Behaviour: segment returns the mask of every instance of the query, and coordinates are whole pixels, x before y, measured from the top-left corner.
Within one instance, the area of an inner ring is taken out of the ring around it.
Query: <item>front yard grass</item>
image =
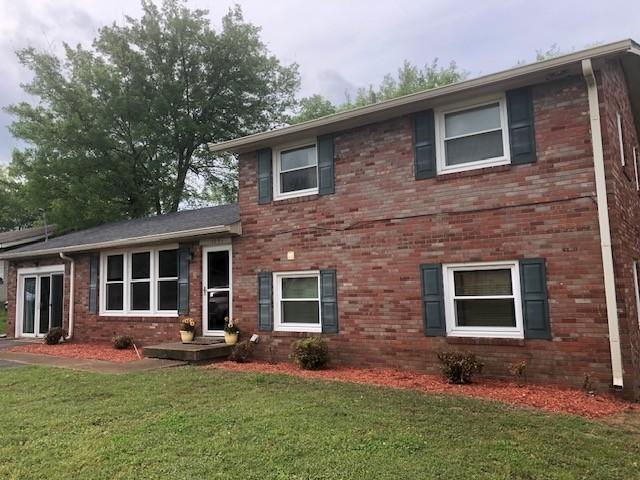
[[[0,334],[2,334],[6,333],[6,328],[7,312],[4,308],[4,305],[0,304]]]
[[[102,375],[39,367],[0,369],[0,402],[2,406],[0,433],[0,478],[90,478],[94,479],[165,478],[260,479],[382,479],[477,478],[506,479],[639,478],[640,436],[637,431],[569,416],[553,415],[510,407],[494,402],[358,385],[305,380],[288,376],[220,371],[194,367],[174,368],[141,374]]]

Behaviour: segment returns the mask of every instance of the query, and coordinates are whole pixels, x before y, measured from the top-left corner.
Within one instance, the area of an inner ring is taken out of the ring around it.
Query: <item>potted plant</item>
[[[225,317],[225,321],[224,332],[225,343],[228,344],[233,345],[237,343],[240,330],[234,321],[228,317]]]
[[[180,335],[182,343],[189,343],[193,341],[195,332],[195,321],[190,317],[185,317],[181,319]]]

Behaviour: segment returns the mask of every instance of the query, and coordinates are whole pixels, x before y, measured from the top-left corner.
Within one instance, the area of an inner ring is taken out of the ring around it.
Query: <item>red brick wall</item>
[[[633,147],[638,145],[636,123],[632,113],[625,75],[619,63],[612,61],[603,67],[599,76],[599,95],[601,119],[603,131],[603,141],[612,241],[618,310],[623,358],[624,380],[627,387],[633,389],[636,398],[640,393],[640,338],[633,277],[633,261],[640,259],[640,195],[636,189],[635,172],[633,158]],[[621,112],[626,165],[622,167],[617,122],[617,112]]]
[[[538,163],[528,165],[498,167],[414,181],[410,118],[404,117],[340,133],[336,139],[336,194],[327,196],[314,196],[257,205],[255,154],[243,155],[240,160],[240,206],[243,235],[234,244],[234,311],[246,332],[256,330],[257,272],[333,268],[337,269],[340,334],[328,336],[335,362],[363,366],[375,365],[429,371],[437,371],[436,351],[465,348],[474,352],[486,363],[488,375],[506,376],[509,362],[524,359],[529,363],[529,375],[533,380],[579,386],[588,372],[603,389],[612,382],[597,216],[586,88],[581,76],[533,87]],[[531,257],[546,257],[552,341],[458,340],[450,338],[428,338],[423,335],[419,265],[425,263],[509,260]],[[275,332],[264,336],[258,351],[263,358],[286,359],[294,335]],[[289,250],[295,251],[295,261],[286,261]]]
[[[104,316],[95,315],[88,312],[89,286],[89,254],[82,254],[74,256],[76,263],[75,286],[75,312],[74,339],[80,341],[109,341],[113,336],[122,334],[131,335],[138,344],[147,344],[179,338],[179,317],[126,317]],[[191,244],[192,258],[190,269],[190,315],[197,322],[196,333],[201,334],[202,305],[201,286],[201,247],[197,244]],[[32,265],[34,263],[16,262],[11,264],[9,290],[10,298],[15,299],[16,279],[16,268]],[[69,269],[67,265],[65,281],[64,327],[68,329],[69,281]],[[15,306],[12,300],[9,306],[9,319],[8,332],[11,337],[14,333]],[[53,259],[40,261],[41,265],[61,262]]]

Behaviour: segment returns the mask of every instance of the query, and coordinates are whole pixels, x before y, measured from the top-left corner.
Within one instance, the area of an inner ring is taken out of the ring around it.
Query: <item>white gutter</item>
[[[75,283],[75,262],[73,258],[66,256],[64,253],[60,252],[59,253],[60,258],[64,260],[70,262],[70,275],[69,296],[68,333],[65,339],[67,341],[72,339],[74,331],[74,313]]]
[[[82,252],[127,246],[151,243],[194,237],[224,233],[239,235],[241,234],[241,226],[239,222],[229,225],[223,225],[186,230],[174,232],[126,238],[108,241],[60,247],[54,247],[45,249],[28,251],[11,251],[0,254],[0,260],[7,260],[19,258],[29,258],[41,256],[55,255],[61,253],[69,253]],[[64,237],[59,237],[48,242],[53,242]]]
[[[608,207],[602,137],[597,86],[591,59],[584,59],[582,63],[583,74],[587,84],[595,178],[600,239],[604,278],[605,293],[613,383],[614,387],[623,387],[623,372],[615,282]]]

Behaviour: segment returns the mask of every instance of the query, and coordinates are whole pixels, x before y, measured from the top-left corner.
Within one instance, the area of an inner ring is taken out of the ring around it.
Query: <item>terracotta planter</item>
[[[188,331],[180,330],[180,334],[182,343],[190,343],[193,341],[194,337],[194,332],[192,331]]]
[[[225,332],[224,335],[225,343],[231,345],[233,345],[237,343],[238,339],[238,333],[229,333]]]

